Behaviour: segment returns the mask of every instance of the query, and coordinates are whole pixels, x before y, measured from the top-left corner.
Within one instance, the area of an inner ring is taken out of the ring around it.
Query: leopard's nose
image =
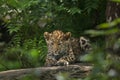
[[[54,51],[57,52],[58,50],[58,46],[56,45],[54,45]]]
[[[54,52],[56,56],[57,54],[58,56],[58,50],[57,50]]]

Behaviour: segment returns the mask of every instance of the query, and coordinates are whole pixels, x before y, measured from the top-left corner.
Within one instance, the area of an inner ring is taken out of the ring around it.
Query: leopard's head
[[[59,30],[56,30],[50,33],[48,32],[44,32],[44,37],[46,41],[48,49],[48,54],[50,54],[57,57],[60,57],[60,54],[62,56],[63,54],[64,56],[65,52],[66,54],[69,49],[70,41],[71,33],[69,32],[63,33],[63,32]]]
[[[89,40],[83,37],[80,37],[79,41],[81,49],[84,51],[91,51],[92,49],[91,45]]]

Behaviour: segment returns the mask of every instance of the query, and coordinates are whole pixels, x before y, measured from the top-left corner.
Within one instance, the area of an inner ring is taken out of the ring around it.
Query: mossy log
[[[92,69],[92,66],[84,64],[75,64],[77,65],[62,66],[46,67],[31,68],[25,69],[18,69],[14,70],[2,71],[0,73],[0,80],[21,80],[27,76],[32,76],[30,75],[34,76],[35,79],[33,80],[56,80],[56,75],[60,74],[61,73],[67,73],[69,74],[69,78],[83,78],[89,74]],[[32,80],[31,78],[30,80]]]

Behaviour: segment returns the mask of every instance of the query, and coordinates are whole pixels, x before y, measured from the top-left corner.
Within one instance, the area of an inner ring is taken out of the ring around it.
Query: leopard
[[[91,45],[88,39],[87,39],[82,36],[79,38],[77,38],[71,37],[71,32],[68,32],[64,33],[63,31],[59,30],[53,30],[55,31],[48,33],[50,32],[44,32],[44,36],[47,46],[48,51],[47,54],[45,62],[45,66],[59,66],[63,65],[68,66],[70,64],[72,64],[79,60],[79,57],[88,51],[91,50]]]

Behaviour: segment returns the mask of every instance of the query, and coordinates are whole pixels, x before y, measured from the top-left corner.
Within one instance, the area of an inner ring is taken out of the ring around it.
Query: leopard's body
[[[51,66],[62,65],[66,65],[76,62],[82,54],[84,54],[85,51],[90,50],[90,45],[88,40],[83,37],[80,37],[80,39],[74,38],[71,37],[71,33],[69,32],[65,33],[59,30],[56,30],[50,33],[46,32],[44,34],[45,39],[47,44],[48,52],[46,59],[45,66]]]

